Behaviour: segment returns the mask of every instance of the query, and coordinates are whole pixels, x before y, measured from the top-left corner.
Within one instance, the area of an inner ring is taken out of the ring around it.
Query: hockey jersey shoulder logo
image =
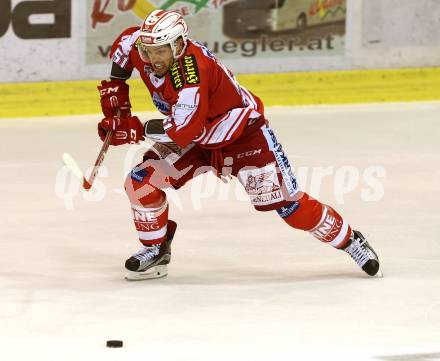
[[[187,55],[183,57],[183,64],[185,80],[187,84],[191,85],[198,84],[200,83],[200,79],[198,67],[196,57],[193,55]]]
[[[173,87],[176,90],[183,88],[184,84],[183,74],[178,61],[174,62],[174,63],[170,69],[170,76]]]

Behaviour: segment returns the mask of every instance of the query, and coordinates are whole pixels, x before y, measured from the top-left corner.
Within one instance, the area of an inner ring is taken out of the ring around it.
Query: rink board
[[[415,69],[383,70],[368,70],[261,74],[245,74],[237,76],[240,83],[262,98],[266,106],[278,105],[283,106],[315,104],[338,104],[382,102],[402,102],[436,100],[440,100],[440,68],[414,68]],[[34,116],[91,114],[100,112],[98,92],[95,88],[100,81],[94,80],[88,81],[0,84],[0,117],[27,117]],[[142,82],[138,79],[129,80],[130,88],[130,96],[134,112],[154,110],[154,106]]]

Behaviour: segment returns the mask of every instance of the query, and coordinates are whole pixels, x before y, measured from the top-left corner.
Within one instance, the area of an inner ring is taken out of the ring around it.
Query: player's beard
[[[171,60],[164,62],[162,62],[158,65],[162,65],[158,68],[155,64],[152,64],[153,70],[155,74],[157,77],[161,77],[165,75],[169,70],[174,62],[174,59],[169,59]]]

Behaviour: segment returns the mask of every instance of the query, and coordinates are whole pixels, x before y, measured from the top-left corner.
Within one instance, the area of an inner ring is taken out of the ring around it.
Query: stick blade
[[[83,182],[84,180],[84,175],[83,173],[76,162],[71,155],[67,153],[63,153],[62,158],[63,162],[68,169],[79,179]]]

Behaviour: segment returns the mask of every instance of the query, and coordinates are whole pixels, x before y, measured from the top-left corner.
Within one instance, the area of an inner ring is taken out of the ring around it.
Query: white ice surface
[[[234,197],[236,182],[225,188],[211,176],[202,178],[203,200],[193,196],[200,193],[200,183],[189,184],[176,194],[172,195],[171,216],[178,224],[168,278],[132,283],[123,280],[125,259],[138,248],[127,199],[122,193],[124,162],[134,164],[142,156],[139,147],[112,147],[107,154],[98,193],[85,195],[78,191],[79,184],[62,169],[61,154],[69,151],[83,170],[93,165],[101,144],[96,135],[98,116],[22,119],[0,119],[0,360],[186,360],[190,361],[243,360],[293,360],[320,359],[374,360],[393,355],[420,354],[409,359],[423,359],[425,353],[440,353],[440,103],[426,103],[268,109],[267,114],[294,167],[308,175],[303,181],[304,188],[339,210],[354,227],[365,233],[380,256],[385,277],[380,279],[367,277],[347,255],[317,241],[308,234],[288,227],[274,212],[258,213],[246,202]],[[369,188],[363,177],[364,170],[373,166],[386,170],[386,176],[378,179],[385,192],[380,200],[366,202],[361,191]],[[353,190],[342,196],[334,184],[337,171],[345,186],[352,180]],[[333,167],[333,174],[321,182],[311,175],[319,167]],[[124,340],[123,349],[107,349],[104,342],[109,339]],[[350,169],[352,179],[345,179],[342,169]],[[215,185],[210,196],[207,182]]]

